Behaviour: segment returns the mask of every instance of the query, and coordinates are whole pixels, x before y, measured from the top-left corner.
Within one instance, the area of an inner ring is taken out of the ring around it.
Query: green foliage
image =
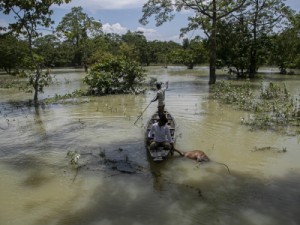
[[[264,1],[253,1],[249,6],[249,11],[244,10],[238,13],[236,17],[232,18],[229,18],[218,23],[218,28],[219,32],[217,37],[219,41],[218,52],[218,56],[224,66],[234,69],[238,77],[252,78],[256,75],[258,68],[269,61],[270,62],[269,58],[276,62],[280,61],[282,63],[288,61],[287,54],[291,46],[285,48],[278,42],[273,44],[271,35],[269,35],[273,30],[275,26],[281,22],[285,16],[285,12],[288,11],[286,6],[282,4],[282,0],[275,1],[268,0]],[[284,43],[289,45],[290,36]],[[274,18],[276,14],[277,19]]]
[[[79,162],[80,154],[76,151],[68,151],[66,157],[68,158],[69,162],[74,168],[78,168],[80,167]]]
[[[76,90],[71,93],[68,93],[63,95],[55,94],[55,96],[51,98],[44,99],[43,102],[43,103],[47,104],[58,103],[56,102],[63,103],[71,103],[73,104],[80,103],[83,101],[77,100],[79,98],[87,95],[87,93],[85,91],[81,90]],[[70,99],[76,99],[75,101],[67,101]],[[84,102],[87,100],[83,100]]]
[[[0,83],[0,88],[7,88],[5,89],[14,88],[20,90],[24,90],[26,89],[28,84],[27,83],[24,79],[20,79],[13,76],[10,77],[5,79],[3,78],[1,78]]]
[[[208,61],[208,54],[204,46],[204,45],[203,41],[198,38],[196,38],[191,40],[185,39],[183,41],[182,48],[177,48],[171,51],[172,56],[171,58],[173,63],[177,63],[185,65],[189,69],[193,69],[193,68],[196,64],[200,64]]]
[[[37,106],[38,102],[38,93],[43,90],[44,85],[46,85],[48,81],[48,73],[42,74],[42,66],[41,59],[35,55],[34,50],[33,42],[36,38],[40,36],[39,29],[40,27],[44,28],[48,28],[54,23],[51,18],[53,11],[51,8],[52,5],[57,4],[59,5],[65,2],[68,4],[69,0],[37,0],[39,1],[31,0],[25,0],[21,1],[17,0],[12,0],[10,1],[0,1],[0,11],[7,15],[12,14],[14,15],[15,21],[9,24],[8,28],[9,32],[17,36],[21,36],[25,38],[28,44],[29,55],[30,61],[29,65],[26,69],[32,69],[31,66],[35,67],[34,68],[34,73],[30,75],[29,80],[29,84],[33,86],[34,92],[34,102]]]
[[[190,31],[193,31],[198,29],[202,29],[207,36],[209,40],[210,45],[209,46],[210,57],[209,84],[214,84],[216,81],[216,70],[217,58],[216,54],[217,50],[217,45],[216,36],[218,32],[217,23],[222,19],[232,14],[236,11],[243,7],[247,0],[242,0],[222,1],[212,0],[208,5],[206,0],[197,1],[193,1],[177,0],[175,2],[171,0],[163,0],[159,1],[153,0],[148,0],[146,4],[145,3],[142,10],[143,15],[139,22],[143,24],[148,24],[148,18],[155,14],[156,25],[159,26],[168,21],[172,20],[175,16],[174,12],[177,11],[178,12],[184,10],[190,10],[194,12],[193,15],[188,18],[189,24],[188,22],[187,27],[181,29],[181,36],[182,36]]]
[[[37,27],[40,26],[45,27],[49,27],[54,23],[51,19],[51,15],[53,14],[53,10],[49,8],[55,4],[59,5],[66,2],[67,4],[71,0],[51,0],[53,1],[45,0],[25,0],[21,1],[17,0],[11,0],[9,1],[0,1],[0,11],[7,15],[11,14],[15,14],[15,21],[9,24],[8,30],[9,30],[18,35],[23,35],[29,38],[34,38],[39,36],[40,34]]]
[[[62,20],[57,27],[56,30],[60,36],[64,37],[69,43],[72,43],[75,52],[73,62],[77,66],[84,65],[86,66],[89,55],[92,50],[90,49],[91,45],[89,45],[88,38],[90,36],[95,36],[101,34],[101,29],[102,25],[101,22],[97,21],[92,17],[90,17],[82,11],[82,7],[72,7],[71,12],[65,15]]]
[[[38,81],[36,79],[36,74],[29,72],[27,76],[28,76],[29,82],[29,86],[34,87],[36,88],[38,92],[43,93],[44,89],[44,87],[49,86],[52,82],[52,78],[50,74],[49,70],[45,70],[47,71],[41,71]]]
[[[121,46],[121,55],[122,55],[138,62],[141,64],[149,65],[149,51],[148,44],[146,38],[143,34],[142,32],[132,32],[128,31],[127,33],[122,36],[122,39],[123,43]],[[123,50],[122,48],[123,45]]]
[[[0,11],[6,14],[15,14],[15,19],[8,29],[10,34],[0,35],[0,67],[10,74],[23,74],[31,69],[29,83],[36,92],[43,90],[42,85],[46,85],[50,82],[41,71],[46,67],[75,66],[90,65],[117,57],[122,57],[137,62],[141,65],[157,64],[166,66],[171,63],[176,64],[183,64],[191,68],[198,63],[207,63],[214,64],[211,60],[214,49],[210,48],[215,40],[210,38],[212,33],[212,22],[216,22],[217,58],[215,59],[217,67],[225,66],[235,69],[238,75],[242,77],[247,77],[251,68],[257,69],[264,63],[274,64],[278,66],[282,73],[288,73],[288,69],[300,68],[300,61],[299,14],[294,15],[289,12],[280,0],[276,1],[266,0],[261,7],[256,8],[254,4],[261,4],[261,1],[252,1],[246,10],[242,8],[235,12],[235,17],[223,17],[222,12],[231,12],[240,1],[215,1],[217,7],[216,11],[218,18],[212,18],[211,4],[207,9],[206,1],[174,1],[166,0],[158,1],[150,0],[143,6],[143,23],[152,15],[157,15],[156,19],[159,24],[173,18],[176,9],[179,11],[187,8],[196,12],[193,17],[189,18],[187,27],[182,29],[183,33],[203,28],[208,39],[202,40],[196,38],[192,40],[185,39],[182,44],[169,41],[148,41],[142,32],[134,32],[128,31],[125,35],[112,34],[102,34],[101,29],[101,23],[83,12],[81,7],[73,7],[70,13],[66,14],[58,26],[56,35],[48,35],[40,37],[39,28],[48,28],[52,25],[51,14],[52,16],[51,4],[59,4],[70,1],[55,0],[50,2],[45,0],[35,1],[31,0],[17,1],[0,1]],[[285,25],[282,20],[286,9],[290,23],[281,33],[273,34],[268,33],[276,24]],[[116,83],[116,79],[111,79],[109,74],[102,75],[102,83],[109,86],[117,84],[116,90],[121,88],[120,81]],[[262,10],[257,16],[257,22],[254,17],[258,8]],[[114,90],[107,90],[108,93],[114,93]],[[275,15],[280,17],[275,19]],[[65,37],[63,41],[60,37]]]
[[[4,69],[8,74],[17,75],[21,73],[27,66],[25,58],[29,56],[29,53],[27,43],[24,41],[18,40],[17,38],[10,34],[4,34],[0,35],[0,68]]]
[[[248,69],[250,65],[249,55],[250,49],[250,34],[246,26],[245,22],[242,18],[236,22],[232,22],[223,21],[220,23],[218,23],[218,28],[220,31],[217,37],[219,43],[217,52],[219,61],[221,66],[225,66],[229,68],[233,68],[237,73],[237,77],[245,77]]]
[[[269,55],[269,63],[277,66],[280,70],[281,74],[287,74],[289,69],[296,69],[300,68],[300,39],[299,34],[300,28],[299,30],[300,24],[299,20],[300,18],[300,14],[290,16],[291,25],[287,27],[280,33],[274,34],[271,38],[270,44],[272,45],[272,54]]]
[[[254,106],[255,102],[253,100],[253,93],[250,82],[243,83],[242,85],[233,85],[233,83],[231,82],[221,81],[217,83],[212,87],[213,94],[212,97],[221,101],[224,103],[228,104],[232,104],[236,106],[239,109],[247,110],[251,110]]]
[[[268,86],[264,87],[262,85],[262,88],[260,97],[263,99],[275,99],[279,97],[288,99],[289,95],[289,94],[284,84],[284,88],[282,88],[277,84],[272,83],[274,82],[270,82]]]
[[[238,109],[250,112],[247,118],[242,118],[242,123],[250,126],[254,129],[270,129],[279,131],[288,130],[285,128],[299,126],[299,118],[300,113],[299,108],[299,100],[291,98],[285,86],[282,87],[276,84],[270,83],[266,86],[261,85],[260,90],[261,90],[259,95],[255,96],[251,90],[250,83],[247,83],[240,86],[236,86],[229,82],[222,81],[214,85],[212,89],[212,93],[211,97],[227,104],[232,104]]]
[[[60,42],[58,38],[54,35],[48,35],[38,38],[34,41],[35,51],[41,58],[41,63],[42,63],[44,67],[53,67],[57,65],[60,59],[58,58],[59,54],[58,53],[58,49],[60,45]]]
[[[90,93],[92,94],[103,95],[121,93],[139,93],[145,90],[141,86],[144,81],[145,77],[144,69],[139,66],[136,62],[129,60],[125,58],[117,57],[110,57],[105,59],[92,67],[88,75],[84,78],[84,82],[90,86]]]

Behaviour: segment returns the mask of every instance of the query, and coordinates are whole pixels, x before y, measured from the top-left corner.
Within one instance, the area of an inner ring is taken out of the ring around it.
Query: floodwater
[[[175,118],[177,126],[176,148],[186,150],[202,149],[214,161],[224,163],[231,169],[229,174],[225,166],[214,162],[199,165],[188,159],[175,155],[163,163],[153,163],[148,157],[144,147],[144,127],[149,117],[156,109],[156,102],[150,105],[138,122],[134,125],[135,121],[154,96],[154,92],[150,91],[144,95],[124,95],[86,98],[78,100],[71,99],[64,103],[51,104],[35,109],[24,104],[33,96],[14,90],[0,89],[0,225],[114,225],[118,224],[145,225],[169,224],[192,225],[206,224],[215,225],[279,225],[283,224],[296,225],[300,224],[300,159],[299,136],[285,135],[269,131],[252,131],[246,126],[241,125],[240,121],[246,112],[233,110],[230,106],[220,104],[208,98],[209,91],[207,69],[202,67],[192,71],[177,67],[160,68],[148,68],[148,77],[156,77],[162,82],[169,81],[169,89],[166,93],[166,107]],[[60,94],[70,93],[77,89],[86,87],[81,83],[85,73],[79,70],[55,70],[55,82],[39,97],[44,98]],[[299,98],[300,90],[300,76],[282,76],[267,74],[264,81],[283,82],[294,96]],[[69,151],[81,153],[78,163],[81,167],[77,169],[70,165],[70,159],[66,157]]]

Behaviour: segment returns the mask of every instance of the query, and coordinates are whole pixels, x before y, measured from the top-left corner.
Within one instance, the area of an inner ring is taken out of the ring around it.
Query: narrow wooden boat
[[[150,143],[148,139],[148,135],[151,128],[152,124],[158,122],[159,118],[158,114],[157,112],[153,114],[147,124],[146,131],[146,147],[149,154],[153,161],[162,161],[166,159],[171,153],[171,150],[165,149],[163,147],[159,147],[159,148],[154,150],[150,150]],[[172,115],[167,111],[165,111],[166,118],[168,119],[168,123],[167,123],[170,129],[171,136],[175,143],[175,130],[176,126],[175,121]]]

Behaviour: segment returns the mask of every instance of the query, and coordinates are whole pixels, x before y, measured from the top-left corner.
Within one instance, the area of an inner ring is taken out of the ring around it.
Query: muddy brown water
[[[36,109],[23,105],[33,96],[16,91],[0,88],[0,134],[0,225],[7,225],[77,225],[154,224],[179,224],[183,225],[204,224],[259,225],[300,224],[299,210],[300,206],[300,159],[299,136],[281,134],[270,131],[253,131],[239,123],[245,112],[233,110],[230,106],[220,104],[207,98],[209,92],[207,68],[198,68],[194,71],[188,71],[181,67],[157,68],[148,68],[148,76],[156,77],[161,81],[169,81],[169,89],[166,93],[166,107],[175,118],[177,126],[176,148],[183,150],[202,149],[213,160],[224,163],[230,168],[230,175],[224,166],[213,162],[199,165],[187,159],[175,156],[160,164],[150,162],[144,147],[144,127],[149,117],[156,109],[156,103],[152,103],[135,126],[134,122],[156,93],[150,91],[143,95],[125,95],[98,97],[82,99],[80,103],[73,98],[66,104],[52,104]],[[84,74],[81,70],[64,69],[55,71],[56,83],[47,89],[41,98],[71,92],[84,86],[81,81]],[[300,76],[282,76],[267,74],[263,82],[283,82],[294,96],[299,98],[300,90]],[[67,151],[76,151],[80,153],[79,163],[82,167],[78,170],[73,168],[66,157]]]

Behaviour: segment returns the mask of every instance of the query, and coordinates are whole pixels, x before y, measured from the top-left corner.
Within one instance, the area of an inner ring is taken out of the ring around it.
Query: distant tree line
[[[70,13],[66,14],[56,28],[54,33],[34,38],[32,46],[35,56],[40,58],[43,68],[60,67],[88,67],[109,55],[122,56],[135,61],[144,66],[155,65],[159,64],[165,66],[172,64],[186,65],[190,70],[196,65],[209,63],[209,39],[197,37],[190,39],[183,39],[181,44],[171,41],[148,41],[142,32],[133,32],[129,31],[123,35],[111,33],[103,33],[101,23],[83,12],[81,7],[73,7]],[[286,26],[276,33],[273,26],[261,28],[256,28],[255,39],[253,38],[254,28],[250,29],[249,20],[245,15],[222,20],[217,23],[218,32],[216,36],[218,42],[216,67],[227,67],[233,69],[239,76],[244,77],[248,76],[251,68],[255,71],[261,66],[266,64],[279,67],[282,73],[286,73],[287,69],[293,69],[300,68],[300,14],[289,14],[285,21]],[[17,73],[29,66],[28,40],[9,32],[0,34],[0,67],[10,74]]]
[[[53,1],[41,0],[37,1],[27,0],[25,1],[0,1],[0,12],[14,15],[16,19],[8,28],[1,28],[0,41],[0,67],[10,74],[21,74],[30,69],[35,72],[27,74],[35,92],[35,100],[37,100],[37,94],[47,83],[48,75],[43,69],[55,67],[83,67],[87,72],[89,67],[104,62],[110,63],[106,59],[116,59],[125,60],[127,64],[131,61],[140,66],[159,65],[166,66],[170,64],[184,65],[190,69],[199,64],[210,64],[210,84],[215,83],[216,79],[215,69],[219,67],[227,68],[239,77],[254,78],[259,68],[263,65],[277,66],[284,75],[290,69],[300,69],[300,15],[284,5],[283,0],[265,0],[205,1],[186,1],[176,0],[174,4],[169,0],[149,0],[143,7],[143,16],[139,22],[146,24],[149,17],[156,13],[157,26],[172,19],[174,10],[188,9],[195,12],[194,16],[189,17],[187,27],[181,29],[182,35],[190,31],[199,29],[203,30],[206,36],[183,40],[181,44],[171,41],[148,41],[142,32],[133,32],[129,31],[123,35],[103,32],[101,22],[86,14],[81,7],[74,7],[62,19],[57,27],[53,28],[51,5],[67,3],[71,0],[57,0]],[[53,30],[53,34],[41,35],[40,28]]]

